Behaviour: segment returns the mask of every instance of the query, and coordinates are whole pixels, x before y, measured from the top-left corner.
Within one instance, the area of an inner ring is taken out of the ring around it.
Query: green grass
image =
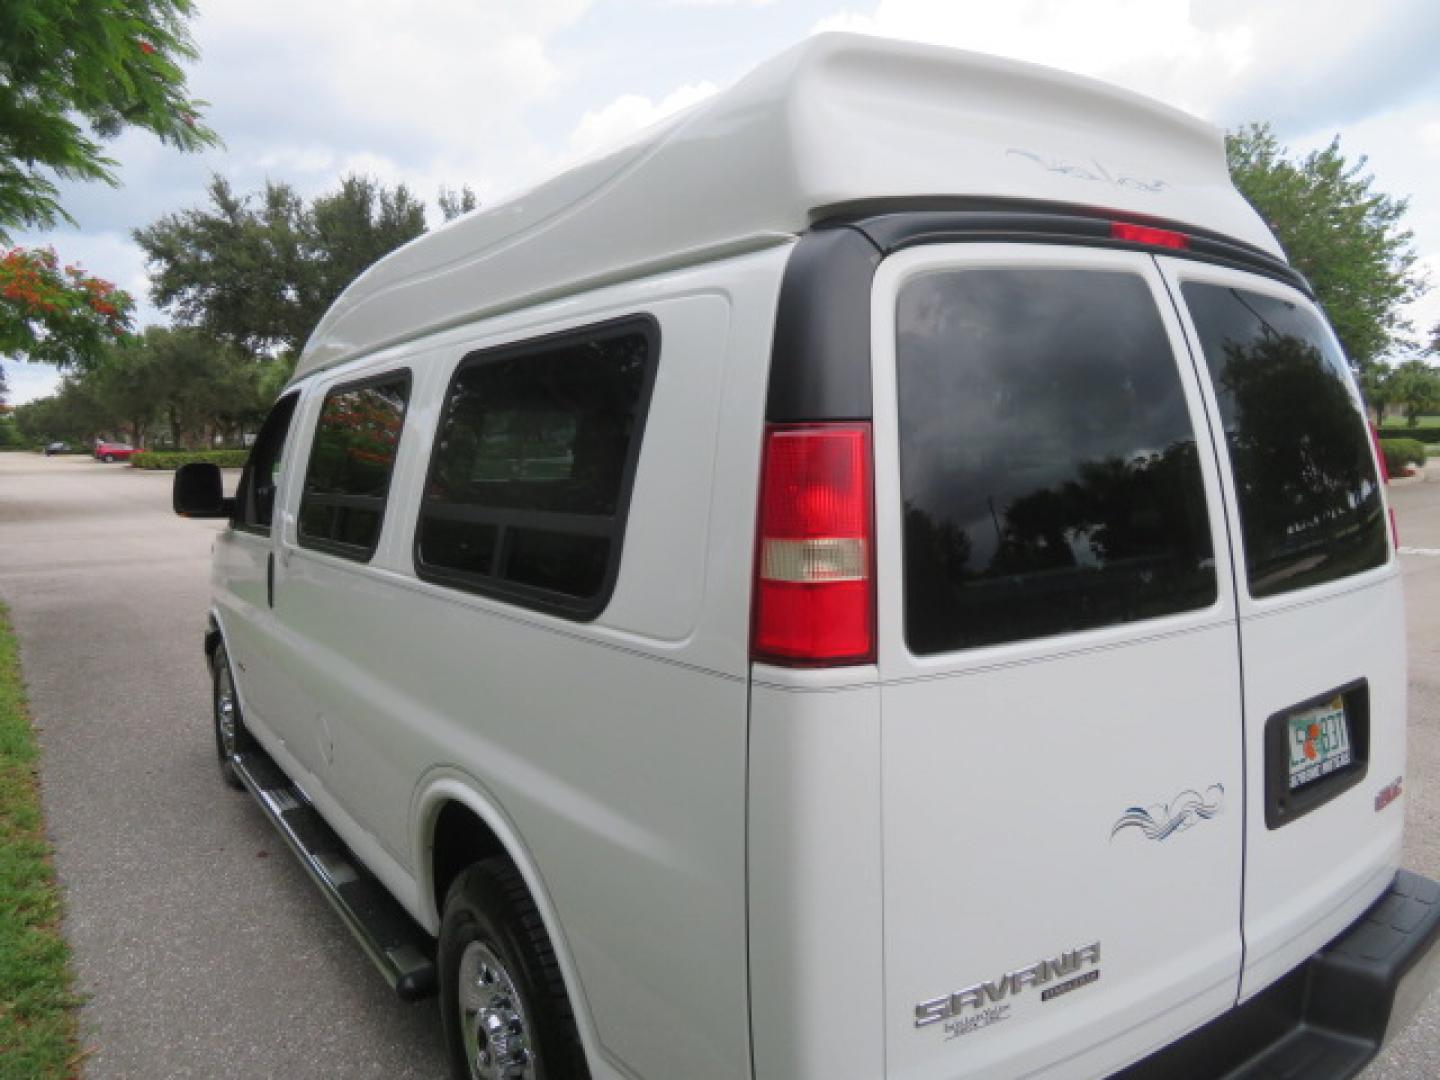
[[[60,932],[61,900],[50,863],[50,848],[44,834],[37,780],[38,752],[26,707],[15,636],[0,604],[0,1080],[71,1077],[78,1073],[80,1056],[76,1041],[76,998],[71,989],[69,949]]]

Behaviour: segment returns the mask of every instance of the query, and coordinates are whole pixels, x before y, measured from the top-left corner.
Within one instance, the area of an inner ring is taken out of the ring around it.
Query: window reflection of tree
[[[1184,495],[1199,488],[1199,470],[1194,441],[1173,444],[1163,452],[1126,461],[1118,458],[1081,463],[1075,478],[1053,488],[1041,489],[1015,500],[1005,511],[1002,543],[986,573],[1005,574],[1087,565],[1101,567],[1109,563],[1168,555],[1194,531],[1207,539],[1202,557],[1209,557],[1208,531],[1186,527],[1188,509]]]
[[[1279,334],[1267,322],[1262,335],[1246,342],[1226,339],[1218,390],[1231,400],[1227,439],[1241,493],[1243,533],[1252,568],[1252,587],[1262,591],[1334,557],[1359,556],[1362,561],[1374,558],[1375,536],[1380,536],[1379,559],[1383,561],[1383,527],[1378,487],[1353,396],[1315,345],[1291,334]]]
[[[307,484],[308,491],[383,496],[388,486],[389,472],[398,445],[404,410],[404,386],[363,389],[332,396],[325,403],[317,433],[314,459]]]
[[[1155,453],[1080,463],[1070,480],[1028,493],[995,510],[999,543],[987,566],[972,565],[973,539],[952,520],[931,515],[910,501],[905,508],[906,557],[913,582],[943,583],[943,589],[913,589],[906,599],[920,640],[953,645],[956,633],[972,644],[1109,624],[1202,605],[1213,600],[1215,589],[1211,543],[1195,441],[1186,439]],[[958,626],[953,611],[958,603],[973,615]]]

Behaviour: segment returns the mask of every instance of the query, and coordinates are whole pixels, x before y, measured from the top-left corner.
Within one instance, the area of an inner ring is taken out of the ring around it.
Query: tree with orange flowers
[[[61,265],[53,250],[47,248],[29,249],[18,247],[0,250],[0,353],[53,364],[68,370],[85,370],[96,364],[106,348],[125,338],[130,332],[133,302],[130,296],[103,279],[89,275],[79,265]]]

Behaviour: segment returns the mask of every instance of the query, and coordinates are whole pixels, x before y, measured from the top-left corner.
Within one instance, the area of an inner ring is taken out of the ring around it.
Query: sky
[[[817,31],[842,29],[943,44],[1027,60],[1111,81],[1177,106],[1224,127],[1265,119],[1294,152],[1322,147],[1338,134],[1347,156],[1367,155],[1379,191],[1411,199],[1407,224],[1435,288],[1407,312],[1420,332],[1440,322],[1440,68],[1432,53],[1440,34],[1440,3],[1425,0],[1008,0],[416,0],[199,0],[191,29],[202,56],[188,71],[192,94],[211,103],[204,116],[226,145],[202,154],[180,154],[143,132],[127,132],[109,146],[122,185],[63,184],[63,202],[79,225],[14,237],[25,245],[43,244],[133,293],[142,325],[169,319],[150,303],[144,258],[129,233],[168,213],[203,205],[209,176],[224,174],[239,192],[257,191],[268,178],[288,182],[307,197],[334,189],[345,172],[366,172],[392,184],[402,181],[433,208],[439,187],[468,184],[485,205],[732,83],[759,62]],[[13,405],[50,393],[58,380],[52,369],[11,360],[5,364]]]

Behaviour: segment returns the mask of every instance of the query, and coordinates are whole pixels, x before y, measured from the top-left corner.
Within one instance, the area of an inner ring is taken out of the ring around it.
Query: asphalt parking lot
[[[215,768],[209,721],[209,686],[200,648],[208,590],[209,548],[219,523],[183,521],[170,514],[170,476],[72,458],[0,453],[0,597],[11,607],[43,751],[42,789],[78,972],[87,1077],[441,1077],[444,1073],[434,1004],[405,1005],[396,1000],[255,808],[221,783]],[[1440,878],[1440,470],[1427,478],[1394,486],[1392,496],[1401,535],[1410,635],[1410,765],[1406,776],[1407,866]],[[1365,1076],[1370,1080],[1440,1077],[1440,998],[1440,993]]]
[[[10,606],[43,751],[42,796],[67,904],[65,928],[76,954],[87,1078],[435,1078],[445,1076],[435,1004],[405,1005],[395,998],[250,799],[224,786],[217,775],[208,717],[210,688],[201,650],[211,542],[219,524],[181,520],[170,512],[171,476],[73,458],[0,453],[0,597]]]

